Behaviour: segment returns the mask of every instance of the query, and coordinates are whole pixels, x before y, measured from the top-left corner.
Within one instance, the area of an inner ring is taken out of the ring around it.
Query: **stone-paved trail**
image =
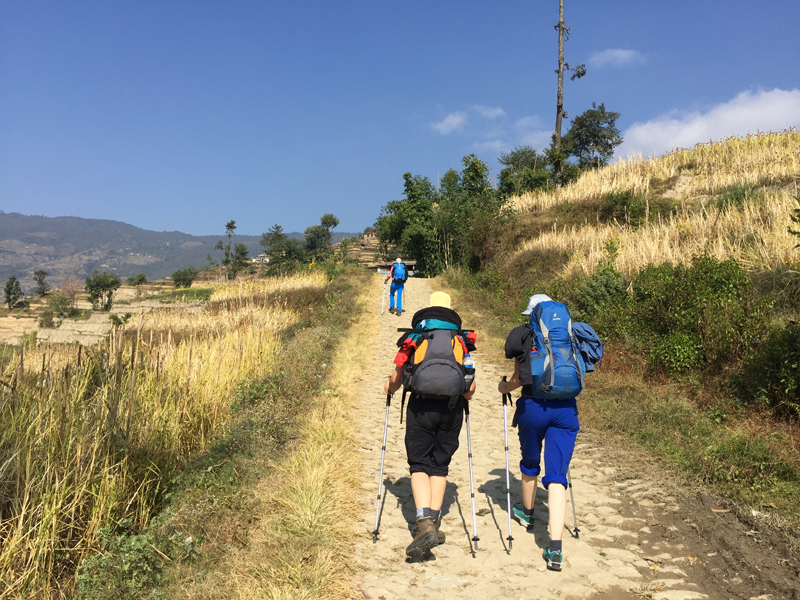
[[[759,594],[734,594],[719,588],[708,576],[708,562],[716,559],[712,548],[704,555],[692,555],[675,525],[684,523],[679,502],[652,482],[626,474],[624,466],[615,465],[598,437],[581,432],[571,467],[580,537],[576,540],[565,530],[563,572],[547,571],[540,553],[547,543],[547,493],[540,485],[535,502],[535,526],[531,533],[512,520],[513,548],[508,550],[502,403],[495,386],[503,374],[510,374],[509,364],[490,364],[482,358],[480,333],[475,354],[477,391],[470,408],[479,548],[473,547],[466,427],[461,432],[461,443],[451,465],[443,511],[442,527],[448,542],[433,549],[432,556],[423,562],[407,563],[404,551],[412,538],[409,530],[416,517],[403,443],[405,425],[400,425],[400,391],[392,399],[387,442],[382,513],[378,543],[372,542],[385,410],[384,379],[392,369],[399,327],[409,327],[413,312],[426,306],[431,290],[428,280],[412,279],[406,284],[404,301],[407,312],[400,317],[385,312],[380,318],[380,280],[374,280],[375,314],[379,324],[372,362],[364,371],[360,396],[354,409],[356,435],[363,455],[362,486],[356,494],[361,517],[356,526],[352,585],[354,597],[391,600],[403,598],[470,599],[498,598],[652,598],[680,600],[699,598],[751,598]],[[516,429],[509,429],[512,503],[521,501],[518,467],[520,456]],[[573,528],[572,506],[568,501],[567,527]]]

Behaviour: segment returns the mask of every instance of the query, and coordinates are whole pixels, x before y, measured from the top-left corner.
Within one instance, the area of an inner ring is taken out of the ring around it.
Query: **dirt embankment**
[[[373,361],[363,371],[361,393],[354,411],[354,428],[363,453],[362,486],[357,496],[362,518],[355,526],[353,596],[380,599],[415,598],[557,598],[760,599],[800,598],[798,566],[778,533],[760,525],[749,515],[740,515],[701,490],[683,487],[644,456],[610,446],[602,437],[587,430],[579,435],[572,468],[579,538],[565,532],[563,572],[546,571],[540,552],[548,543],[546,490],[539,488],[535,505],[535,525],[531,533],[512,521],[513,548],[508,547],[502,405],[495,384],[509,369],[507,364],[490,364],[479,349],[475,354],[479,385],[470,413],[478,536],[477,548],[473,543],[466,429],[462,430],[461,445],[453,460],[443,510],[442,528],[448,540],[421,563],[407,563],[404,551],[411,539],[410,528],[416,516],[403,444],[404,426],[399,423],[400,393],[394,397],[390,411],[379,541],[372,544],[385,409],[384,378],[391,371],[398,326],[408,327],[414,311],[426,306],[431,289],[427,280],[413,279],[406,284],[404,303],[407,312],[399,318],[386,312],[380,317],[380,285],[375,278],[375,314],[380,323]],[[516,430],[509,430],[512,502],[520,502],[519,453]],[[568,504],[567,528],[573,529],[572,504]],[[591,383],[583,402],[590,402]]]

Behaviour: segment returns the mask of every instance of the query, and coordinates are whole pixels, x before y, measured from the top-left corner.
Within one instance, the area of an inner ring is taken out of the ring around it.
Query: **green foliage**
[[[750,280],[739,264],[732,259],[721,261],[709,256],[694,256],[691,266],[663,264],[658,266],[648,265],[633,280],[632,333],[641,339],[650,341],[650,363],[665,367],[674,372],[692,365],[711,365],[742,357],[747,348],[756,340],[765,320],[763,305],[750,299]],[[669,338],[681,347],[674,352],[667,352],[664,347]]]
[[[36,283],[35,290],[35,294],[43,296],[47,294],[51,287],[48,282],[44,281],[48,273],[44,269],[40,269],[33,272],[33,278]]]
[[[773,329],[763,344],[756,347],[749,357],[747,369],[738,381],[741,397],[746,402],[772,408],[775,413],[781,416],[800,417],[800,323],[791,322],[784,327]]]
[[[117,314],[112,313],[108,316],[113,326],[118,327],[123,325],[127,323],[131,317],[131,313]]]
[[[54,328],[58,326],[54,318],[54,311],[51,309],[46,309],[40,316],[39,321],[39,326],[43,328]]]
[[[540,154],[533,148],[527,145],[514,148],[510,153],[501,153],[498,162],[505,167],[501,171],[499,177],[498,194],[504,197],[519,195],[534,190],[548,187],[551,182],[551,174],[547,167],[549,166],[546,157]]]
[[[140,285],[146,284],[148,281],[146,276],[142,271],[136,275],[132,277],[128,277],[126,280],[127,285],[132,286],[138,287]]]
[[[23,298],[24,294],[23,294],[19,280],[14,276],[10,276],[4,287],[4,303],[12,310],[19,300]]]
[[[177,288],[190,288],[194,280],[195,280],[199,273],[197,269],[190,265],[190,266],[183,269],[179,269],[173,272],[171,276],[172,277],[173,285]]]
[[[51,296],[48,300],[48,304],[54,315],[58,317],[64,317],[69,315],[71,311],[71,301],[69,297],[63,294],[57,293]]]
[[[577,158],[579,169],[597,168],[607,164],[613,155],[614,148],[622,143],[621,135],[615,124],[621,113],[607,112],[603,103],[598,106],[594,101],[591,108],[585,111],[571,121],[571,128],[561,141],[568,154]]]
[[[159,534],[155,523],[145,530],[137,533],[131,527],[130,519],[123,519],[117,527],[107,526],[99,530],[101,551],[82,561],[77,571],[78,598],[89,598],[99,600],[122,598],[126,599],[163,597],[154,589],[162,580],[164,567],[167,561],[190,560],[200,554],[202,540],[174,531],[170,537]]]
[[[237,244],[232,248],[232,236],[237,228],[235,220],[230,220],[225,227],[225,235],[229,238],[226,245],[221,239],[215,246],[215,250],[219,250],[223,251],[223,257],[220,262],[225,267],[226,273],[228,279],[234,279],[238,273],[247,266],[248,252],[247,246],[241,243]],[[209,254],[208,259],[210,265],[215,266],[219,263]]]
[[[375,225],[378,232],[381,253],[388,254],[397,247],[403,255],[417,260],[417,270],[423,275],[435,275],[452,266],[466,265],[476,270],[479,265],[488,263],[497,251],[504,226],[512,216],[504,206],[505,198],[495,192],[488,179],[489,168],[473,154],[462,158],[463,171],[459,172],[451,169],[443,177],[438,191],[426,177],[404,174],[404,200],[391,201],[385,206]]]
[[[91,276],[85,279],[85,289],[94,308],[106,311],[110,310],[112,303],[113,293],[120,287],[121,283],[120,277],[114,273],[110,273],[105,270],[101,273],[96,270],[94,270]]]
[[[800,225],[800,208],[796,208],[790,215],[790,221],[797,225]],[[795,236],[800,240],[800,231],[792,229],[790,226],[788,229],[789,233]],[[793,196],[798,203],[800,203],[800,196]],[[794,247],[796,248],[800,248],[800,242]]]
[[[640,226],[644,221],[646,217],[646,205],[644,200],[634,195],[632,189],[618,192],[610,192],[603,197],[601,205],[600,215],[602,219],[608,221],[616,219],[621,224],[630,223],[631,226],[636,227]]]
[[[576,287],[575,293],[576,305],[572,311],[574,320],[579,321],[591,321],[593,316],[609,313],[619,313],[618,307],[627,300],[626,292],[628,283],[623,275],[614,267],[613,260],[601,262],[595,272],[581,281]],[[616,326],[619,325],[618,318],[610,318],[606,327],[597,326],[607,332],[609,328],[616,330]]]
[[[759,198],[759,193],[754,186],[739,184],[734,184],[720,191],[718,195],[713,199],[711,205],[716,206],[721,210],[732,210],[730,209],[742,210],[746,201]]]
[[[680,332],[673,332],[662,338],[654,340],[648,358],[650,364],[671,373],[678,373],[700,366],[703,357],[702,348],[696,337]]]

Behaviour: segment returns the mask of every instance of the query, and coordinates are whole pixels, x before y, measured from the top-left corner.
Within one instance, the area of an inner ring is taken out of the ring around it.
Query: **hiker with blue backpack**
[[[398,256],[390,269],[388,274],[384,281],[384,286],[391,278],[392,282],[390,288],[390,302],[389,313],[395,313],[398,317],[404,312],[402,309],[402,298],[404,285],[408,277],[408,271],[406,266]],[[397,294],[397,306],[395,310],[395,294]]]
[[[512,518],[530,529],[533,525],[535,496],[541,468],[542,445],[544,441],[544,476],[541,483],[548,492],[550,543],[543,553],[548,569],[560,571],[563,559],[562,540],[566,511],[567,476],[579,427],[577,399],[584,389],[585,377],[602,358],[602,344],[592,328],[583,323],[573,323],[567,307],[542,293],[530,297],[526,310],[522,314],[528,316],[528,323],[518,326],[509,333],[505,345],[506,358],[514,359],[514,370],[510,380],[499,382],[498,389],[503,396],[521,387],[521,396],[517,401],[512,426],[518,426],[522,457],[520,464],[523,502],[512,507]]]

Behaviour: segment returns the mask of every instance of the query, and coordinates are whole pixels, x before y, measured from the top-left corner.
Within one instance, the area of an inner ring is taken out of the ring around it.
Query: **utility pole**
[[[557,105],[557,111],[553,145],[556,158],[554,162],[554,176],[556,188],[560,187],[558,180],[561,170],[561,136],[562,118],[566,118],[567,115],[563,108],[563,80],[564,70],[569,70],[573,72],[571,80],[579,79],[587,73],[583,63],[572,69],[564,59],[564,41],[569,39],[569,34],[570,28],[565,25],[564,18],[564,0],[559,0],[559,23],[553,27],[558,31],[558,69],[555,71],[558,76]]]

